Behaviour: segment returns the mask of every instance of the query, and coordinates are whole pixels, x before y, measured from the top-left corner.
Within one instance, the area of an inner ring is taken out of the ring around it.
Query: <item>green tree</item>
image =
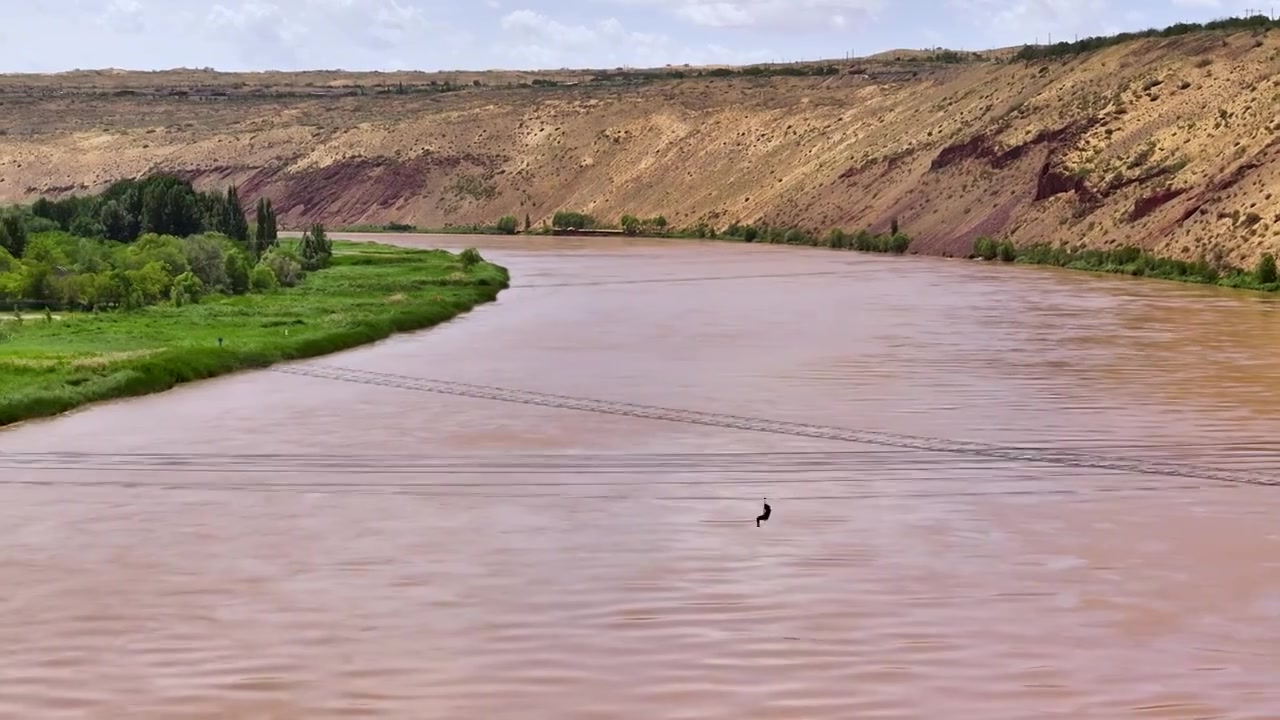
[[[125,275],[132,289],[138,293],[142,304],[149,305],[159,302],[169,295],[174,280],[168,273],[164,263],[157,261],[152,261],[139,270],[126,271]]]
[[[27,243],[27,232],[20,219],[14,215],[6,215],[0,223],[0,244],[15,258],[23,257]]]
[[[136,219],[129,215],[120,202],[112,199],[103,204],[98,216],[98,221],[103,229],[104,235],[107,239],[119,242],[127,242],[136,238],[138,231]]]
[[[245,214],[239,199],[237,188],[233,185],[227,188],[224,208],[225,215],[221,232],[229,237],[242,243],[247,243],[249,230]]]
[[[250,286],[253,291],[258,292],[268,292],[277,289],[280,283],[273,269],[265,264],[261,263],[254,267],[250,275]]]
[[[225,260],[226,250],[223,245],[225,239],[221,242],[215,237],[195,235],[182,240],[187,260],[192,273],[201,280],[203,286],[211,290],[226,286],[227,280]]]
[[[637,235],[641,232],[642,224],[639,218],[629,214],[621,216],[620,223],[624,232],[628,235]]]
[[[552,221],[553,227],[560,229],[577,229],[579,230],[594,227],[596,221],[591,216],[580,212],[570,211],[557,211],[554,215]]]
[[[259,198],[255,212],[255,231],[253,237],[252,250],[256,259],[260,259],[265,253],[278,244],[278,234],[274,212],[271,202],[268,198]]]
[[[271,201],[269,198],[266,202],[266,209],[268,217],[268,222],[267,227],[268,233],[267,237],[274,245],[278,239],[278,228],[276,215]]]
[[[302,279],[304,274],[300,260],[293,252],[277,247],[270,250],[263,256],[262,263],[269,268],[277,279],[280,286],[289,287],[297,285]]]
[[[171,301],[178,306],[199,302],[205,291],[205,285],[199,277],[192,272],[186,272],[174,279],[171,291]]]
[[[255,257],[260,257],[265,248],[266,244],[269,239],[267,202],[265,198],[261,197],[258,200],[255,212],[255,228],[253,250]]]
[[[518,231],[519,227],[517,218],[512,215],[507,215],[500,218],[497,223],[497,229],[505,234],[514,235]]]
[[[1256,270],[1257,281],[1262,284],[1271,284],[1277,282],[1277,266],[1275,257],[1270,253],[1265,253],[1259,260]]]
[[[323,225],[315,222],[308,230],[304,231],[301,241],[300,246],[303,269],[309,271],[320,269],[328,266],[332,255],[332,245],[325,232]]]
[[[225,262],[225,273],[228,288],[232,294],[243,294],[249,291],[250,285],[251,264],[243,251],[233,250],[226,255]]]
[[[76,216],[72,221],[69,229],[72,234],[79,237],[97,239],[106,237],[106,230],[103,224],[93,216],[85,214],[81,214]]]

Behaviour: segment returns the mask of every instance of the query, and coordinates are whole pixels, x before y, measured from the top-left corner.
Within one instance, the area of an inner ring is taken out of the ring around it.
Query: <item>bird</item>
[[[761,521],[767,521],[771,514],[771,508],[767,501],[767,498],[764,499],[763,513],[756,518],[757,527],[759,527]]]

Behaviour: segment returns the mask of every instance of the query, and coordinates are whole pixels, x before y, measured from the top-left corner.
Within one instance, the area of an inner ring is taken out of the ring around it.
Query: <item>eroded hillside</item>
[[[615,222],[621,214],[664,215],[675,225],[763,221],[811,228],[884,229],[896,216],[920,253],[966,254],[976,235],[1009,236],[1016,244],[1050,241],[1099,246],[1138,244],[1166,256],[1213,259],[1245,266],[1280,243],[1280,89],[1280,34],[1257,31],[1132,42],[1070,59],[1031,62],[881,63],[868,75],[841,63],[839,74],[816,77],[690,78],[620,86],[506,87],[496,76],[468,75],[462,92],[317,95],[353,83],[333,74],[289,96],[251,88],[242,77],[201,75],[204,86],[241,89],[225,99],[126,94],[171,83],[164,74],[100,75],[103,93],[83,93],[86,78],[4,78],[0,88],[0,201],[98,189],[114,179],[158,171],[177,171],[203,188],[237,182],[242,197],[271,196],[283,226],[315,219],[334,225],[404,222],[426,227],[491,221],[507,213],[539,223],[561,209],[581,210]]]

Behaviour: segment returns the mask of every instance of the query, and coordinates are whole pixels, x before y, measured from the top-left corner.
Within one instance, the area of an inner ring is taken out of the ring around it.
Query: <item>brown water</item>
[[[0,468],[0,718],[31,718],[923,718],[1280,718],[1280,488],[1088,469],[757,433],[258,371],[0,432],[0,453],[45,453]],[[1280,424],[1280,317],[1272,300],[1202,288],[1036,269],[798,249],[703,243],[477,239],[485,255],[512,268],[515,285],[496,302],[443,327],[307,363],[591,398],[950,439],[1060,447],[1272,473]],[[759,530],[752,521],[767,495],[775,513]],[[454,237],[407,241],[457,245]]]

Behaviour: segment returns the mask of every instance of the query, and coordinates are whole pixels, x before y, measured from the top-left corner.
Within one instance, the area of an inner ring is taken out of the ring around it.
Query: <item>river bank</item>
[[[831,230],[824,235],[798,228],[760,224],[733,224],[721,230],[705,225],[677,228],[659,227],[650,220],[642,221],[641,232],[627,233],[609,227],[605,232],[637,239],[677,239],[749,244],[785,245],[878,254],[913,255],[1053,267],[1090,273],[1111,274],[1270,293],[1280,291],[1280,279],[1274,254],[1264,253],[1255,267],[1246,269],[1205,258],[1189,261],[1157,255],[1135,246],[1122,246],[1106,249],[1083,248],[1077,249],[1041,244],[1017,247],[1011,241],[982,237],[976,238],[969,253],[961,257],[918,251],[912,237],[894,224],[885,232]],[[345,232],[374,236],[402,235],[419,236],[460,234],[455,230],[400,230],[407,225],[392,225]],[[516,234],[531,236],[547,236],[560,234],[554,229],[536,228]],[[581,237],[591,237],[591,232],[566,232]],[[499,231],[478,232],[482,235],[507,235]]]
[[[160,392],[180,384],[289,360],[322,355],[377,341],[398,332],[422,329],[442,323],[496,298],[510,280],[505,268],[484,261],[474,250],[456,254],[440,250],[411,249],[365,242],[334,242],[332,267],[311,273],[297,286],[260,294],[210,298],[188,305],[161,304],[125,312],[65,312],[54,315],[13,317],[0,324],[0,426],[61,413],[94,402]]]

